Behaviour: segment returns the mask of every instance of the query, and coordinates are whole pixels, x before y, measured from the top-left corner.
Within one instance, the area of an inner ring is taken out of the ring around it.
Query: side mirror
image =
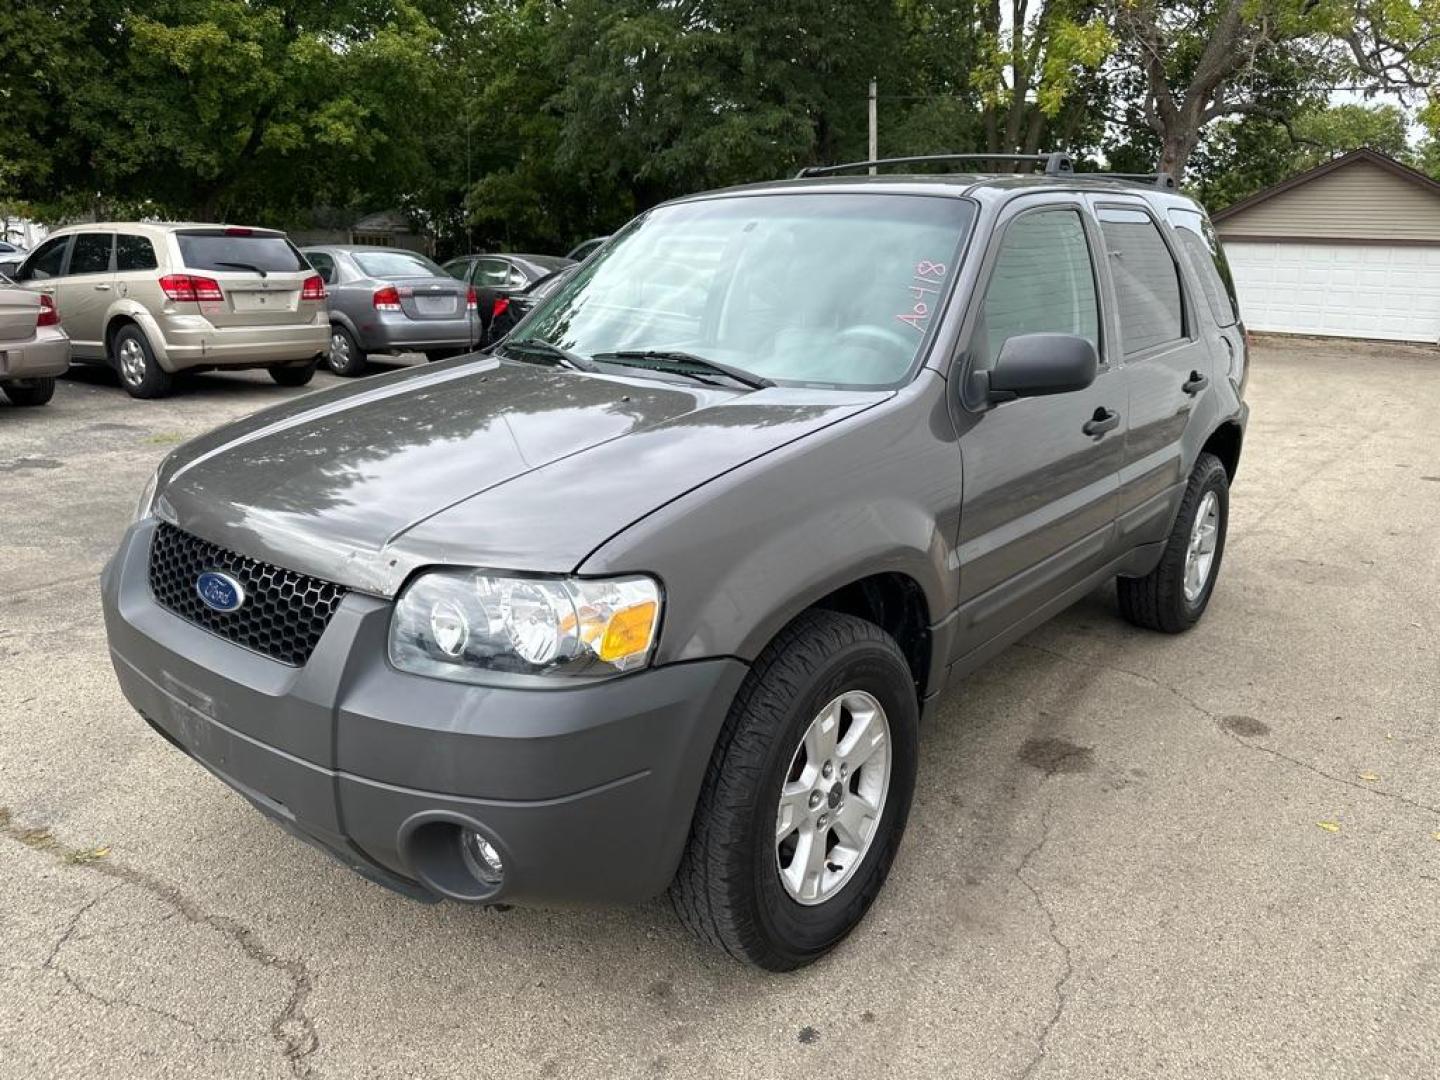
[[[14,280],[16,274],[22,265],[22,261],[16,260],[7,260],[5,261],[0,261],[0,274],[7,278]]]
[[[993,369],[976,374],[983,380],[982,396],[992,404],[1019,398],[1067,393],[1085,389],[1093,383],[1098,370],[1098,356],[1092,343],[1083,337],[1060,333],[1035,333],[1011,337],[1005,341]]]

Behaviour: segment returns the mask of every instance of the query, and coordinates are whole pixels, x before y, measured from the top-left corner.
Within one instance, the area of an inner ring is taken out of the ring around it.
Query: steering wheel
[[[836,345],[852,344],[878,352],[889,354],[893,353],[912,354],[919,339],[911,340],[895,329],[871,324],[861,324],[847,328],[836,335]]]

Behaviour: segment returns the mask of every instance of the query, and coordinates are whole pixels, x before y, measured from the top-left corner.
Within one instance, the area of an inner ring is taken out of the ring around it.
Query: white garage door
[[[1244,323],[1252,330],[1435,343],[1440,340],[1440,246],[1400,246],[1313,243],[1269,243],[1237,240],[1223,244],[1234,275]]]

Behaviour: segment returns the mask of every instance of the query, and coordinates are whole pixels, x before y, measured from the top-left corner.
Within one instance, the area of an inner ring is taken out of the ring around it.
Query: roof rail
[[[925,163],[952,163],[976,161],[1044,164],[1044,174],[1052,176],[1071,176],[1074,172],[1073,163],[1068,155],[1056,152],[1043,154],[939,154],[858,161],[828,166],[810,166],[800,169],[796,175],[796,179],[834,174],[868,167],[918,164]]]
[[[1073,172],[1073,179],[1112,179],[1129,181],[1148,184],[1158,188],[1174,190],[1177,186],[1174,177],[1170,174],[1165,172],[1147,173],[1124,173],[1100,171]]]

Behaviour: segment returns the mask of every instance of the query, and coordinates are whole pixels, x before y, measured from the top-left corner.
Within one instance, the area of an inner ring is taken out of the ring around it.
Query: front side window
[[[1209,221],[1199,211],[1171,209],[1168,215],[1183,256],[1188,261],[1201,285],[1217,325],[1224,327],[1232,325],[1239,319],[1233,283],[1225,257]]]
[[[1006,229],[971,340],[970,350],[975,370],[991,369],[1008,338],[1033,333],[1065,333],[1083,337],[1099,350],[1098,306],[1093,265],[1081,217],[1074,209],[1034,211],[1017,217]]]
[[[893,385],[907,376],[945,300],[960,248],[974,217],[973,203],[952,197],[842,193],[756,195],[699,200],[659,207],[638,219],[587,262],[532,317],[513,341],[541,340],[601,362],[616,352],[684,352],[776,381],[847,387]]]
[[[131,234],[118,234],[116,241],[116,272],[136,272],[156,269],[158,264],[153,243],[148,237]]]
[[[410,277],[449,277],[436,263],[418,253],[396,249],[388,251],[351,251],[352,258],[367,277],[392,280]]]
[[[107,233],[81,233],[76,238],[70,259],[68,275],[78,275],[108,273],[110,269],[114,235]]]
[[[1184,322],[1179,270],[1153,219],[1143,211],[1110,207],[1099,211],[1115,293],[1124,353],[1129,357],[1184,337]]]
[[[66,251],[71,239],[68,235],[47,240],[31,255],[22,269],[17,279],[31,281],[44,280],[60,276]]]
[[[498,288],[505,287],[510,268],[508,263],[503,260],[490,258],[477,260],[474,272],[473,283],[483,287]]]

